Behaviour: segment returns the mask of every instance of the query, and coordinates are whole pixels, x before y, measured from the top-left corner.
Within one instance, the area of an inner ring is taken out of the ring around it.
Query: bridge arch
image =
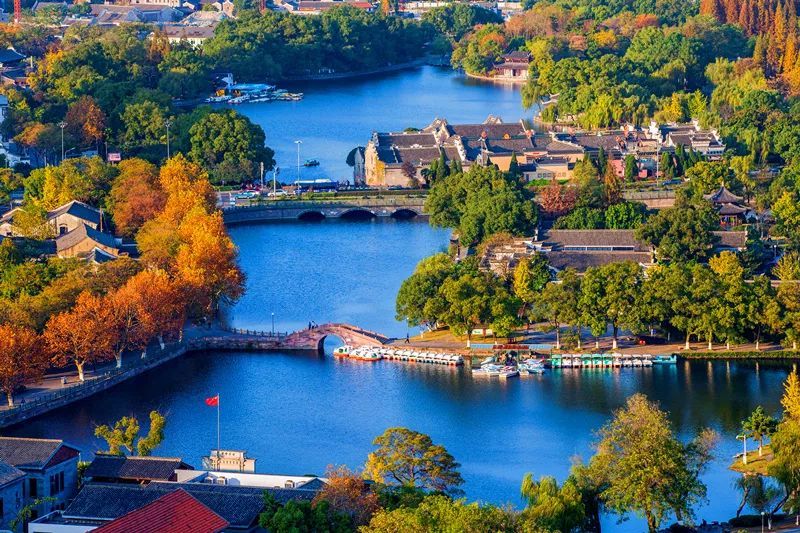
[[[356,207],[345,210],[341,213],[339,218],[350,220],[365,220],[375,218],[377,215],[372,211],[368,209],[360,207]]]
[[[402,220],[406,220],[414,218],[422,214],[415,209],[406,207],[398,209],[391,213],[391,218]]]
[[[325,219],[327,217],[321,211],[315,210],[308,210],[302,212],[297,216],[298,220],[307,221],[320,221]]]
[[[369,331],[347,324],[330,323],[317,326],[311,329],[305,329],[291,334],[284,340],[284,344],[299,349],[315,350],[320,354],[324,354],[324,342],[327,337],[333,336],[339,338],[345,344],[353,346],[381,346],[388,341],[388,338],[378,333]]]

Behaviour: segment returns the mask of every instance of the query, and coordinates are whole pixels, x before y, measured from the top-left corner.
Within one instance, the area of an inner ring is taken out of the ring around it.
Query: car
[[[676,185],[682,183],[682,180],[680,179],[670,179],[672,180],[667,180],[662,183],[663,186]]]
[[[285,191],[281,189],[273,192],[270,192],[266,195],[271,198],[277,198],[284,197],[288,195],[286,191]]]
[[[250,190],[251,191],[243,191],[239,193],[234,196],[238,199],[251,199],[256,198],[259,196],[259,192]]]

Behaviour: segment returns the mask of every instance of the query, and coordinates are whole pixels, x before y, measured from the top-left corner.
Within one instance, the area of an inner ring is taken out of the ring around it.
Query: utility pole
[[[273,171],[273,198],[276,198],[276,178],[278,171],[279,173],[279,168],[277,165]]]
[[[261,191],[263,195],[264,183],[264,165],[263,161],[261,162],[260,163],[260,177]]]
[[[65,121],[60,121],[62,122],[57,123],[61,130],[61,161],[63,162],[65,156],[64,145],[64,130],[67,124]]]
[[[300,179],[300,146],[303,142],[300,140],[296,140],[295,143],[297,147],[297,181],[301,180]]]
[[[164,121],[164,125],[166,129],[166,143],[167,159],[171,158],[170,157],[170,137],[169,139],[170,128],[172,124],[172,120],[171,119],[167,119]]]

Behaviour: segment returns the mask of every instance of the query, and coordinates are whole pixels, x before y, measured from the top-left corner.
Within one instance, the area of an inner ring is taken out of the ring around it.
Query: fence
[[[287,332],[269,332],[253,330],[238,328],[223,328],[224,330],[235,334],[252,336],[256,337],[260,337],[281,339],[286,337],[290,334]]]

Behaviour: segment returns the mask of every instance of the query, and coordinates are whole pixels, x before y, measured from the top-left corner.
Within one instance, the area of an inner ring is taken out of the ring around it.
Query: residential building
[[[56,253],[60,258],[77,257],[83,257],[93,254],[98,254],[109,257],[118,257],[127,254],[121,250],[121,239],[115,238],[113,235],[99,231],[86,224],[82,224],[77,228],[67,233],[60,235],[55,239],[56,249]]]
[[[498,64],[494,65],[494,73],[493,78],[501,81],[520,82],[526,82],[528,78],[528,72],[531,56],[528,52],[518,51],[505,54],[502,56],[503,62]]]
[[[84,479],[94,482],[146,484],[155,481],[178,481],[176,471],[180,470],[186,472],[194,470],[191,466],[183,462],[180,458],[144,456],[126,456],[102,454],[97,454],[84,473]]]
[[[202,47],[205,42],[214,36],[215,26],[198,26],[176,25],[169,25],[163,27],[161,31],[165,35],[169,42],[175,44],[181,42],[186,42],[197,48]]]
[[[716,130],[704,130],[700,128],[699,124],[696,120],[689,124],[674,124],[660,125],[654,121],[650,123],[648,130],[649,137],[658,141],[663,148],[674,149],[681,145],[686,150],[692,150],[702,155],[711,161],[721,160],[726,148]]]
[[[202,483],[218,485],[225,485],[245,487],[284,489],[320,490],[328,480],[315,476],[294,476],[267,474],[258,474],[249,472],[216,471],[204,470],[179,470],[175,471],[175,481],[182,483]]]
[[[82,202],[75,200],[48,212],[46,216],[47,223],[50,227],[53,235],[60,236],[86,225],[95,230],[102,231],[108,227],[108,222],[101,211]],[[7,236],[20,236],[14,225],[14,217],[18,210],[14,209],[4,214],[0,219],[0,234]]]
[[[211,450],[210,455],[202,458],[203,467],[210,470],[214,470],[230,472],[244,472],[255,473],[256,459],[247,457],[247,452],[243,450]]]
[[[24,505],[24,493],[25,473],[19,469],[0,460],[0,529],[11,529],[9,523],[16,518],[17,515]]]
[[[33,510],[33,519],[55,509],[63,509],[75,494],[78,484],[77,465],[80,453],[79,449],[61,440],[7,437],[0,437],[0,460],[24,472],[23,505],[27,505],[41,498],[52,498],[52,500],[43,503]]]

